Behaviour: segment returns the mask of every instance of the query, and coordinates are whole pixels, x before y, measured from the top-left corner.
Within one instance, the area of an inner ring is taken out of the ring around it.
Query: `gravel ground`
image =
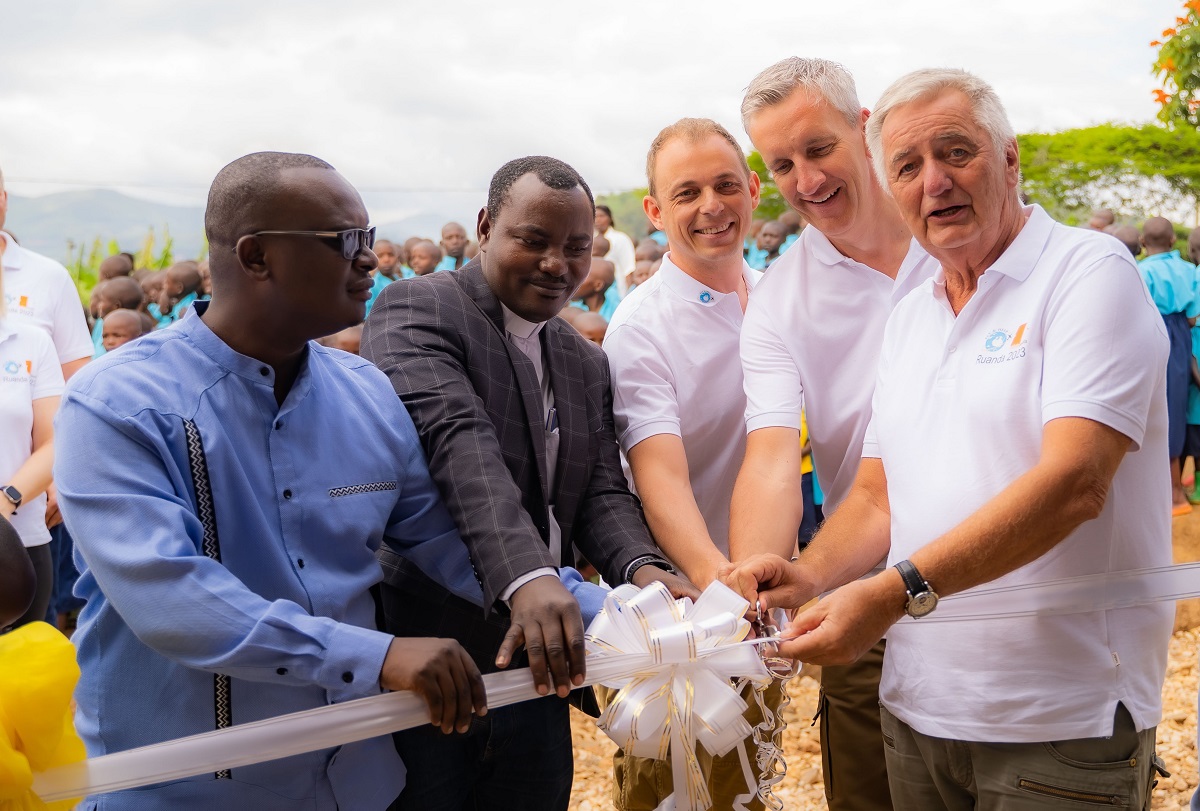
[[[1200,649],[1199,629],[1177,631],[1172,638],[1169,663],[1164,691],[1164,719],[1158,729],[1158,751],[1173,776],[1162,780],[1154,792],[1153,808],[1168,811],[1186,809],[1188,800],[1197,785],[1197,683],[1198,671],[1197,654]],[[806,811],[825,809],[817,729],[808,725],[817,702],[818,686],[812,678],[802,677],[789,684],[792,702],[786,715],[785,748],[788,764],[787,774],[777,793],[789,810]],[[575,751],[575,776],[571,807],[580,811],[597,811],[611,809],[611,761],[615,746],[603,733],[599,732],[590,718],[572,710],[572,722]]]

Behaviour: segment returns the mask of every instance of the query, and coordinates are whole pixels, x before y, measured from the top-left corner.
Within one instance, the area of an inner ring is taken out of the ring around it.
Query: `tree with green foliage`
[[[1162,40],[1151,41],[1150,46],[1160,48],[1152,68],[1153,72],[1162,82],[1162,87],[1153,91],[1155,99],[1160,105],[1159,117],[1166,125],[1192,129],[1200,128],[1200,0],[1189,0],[1183,4],[1183,15],[1176,18],[1174,25],[1162,31]]]
[[[789,206],[771,177],[763,159],[758,151],[752,151],[747,158],[750,168],[758,175],[760,182],[760,202],[755,214],[755,218],[770,220],[778,218]]]
[[[1150,123],[1137,127],[1109,123],[1055,133],[1033,133],[1018,136],[1024,190],[1031,200],[1070,222],[1081,211],[1095,206],[1101,197],[1119,200],[1118,207],[1131,212],[1155,212],[1200,204],[1200,132],[1193,128],[1177,127],[1173,129]]]

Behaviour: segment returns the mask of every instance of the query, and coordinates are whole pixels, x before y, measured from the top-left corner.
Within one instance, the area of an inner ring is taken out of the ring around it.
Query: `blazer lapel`
[[[546,478],[545,415],[540,386],[532,363],[524,353],[507,339],[501,305],[484,278],[481,266],[477,258],[458,271],[460,284],[484,315],[507,353],[523,404],[529,428],[529,434],[537,461],[537,474],[541,485],[544,505],[550,503],[550,488]]]

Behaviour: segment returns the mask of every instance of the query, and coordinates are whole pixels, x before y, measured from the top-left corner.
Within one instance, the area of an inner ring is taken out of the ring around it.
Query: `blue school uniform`
[[[1143,258],[1138,264],[1147,287],[1164,321],[1170,341],[1170,350],[1167,366],[1167,398],[1169,425],[1169,454],[1172,459],[1183,455],[1186,433],[1192,346],[1191,328],[1188,319],[1200,315],[1200,301],[1196,294],[1197,280],[1195,266],[1181,258],[1177,249]]]
[[[99,357],[107,352],[103,346],[102,340],[103,330],[103,318],[96,318],[91,334],[91,337],[94,349],[93,358]]]

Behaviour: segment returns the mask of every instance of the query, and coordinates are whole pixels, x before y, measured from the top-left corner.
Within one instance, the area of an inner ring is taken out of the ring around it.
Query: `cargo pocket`
[[[1085,804],[1099,805],[1111,807],[1128,807],[1128,797],[1116,794],[1109,794],[1059,786],[1026,778],[1018,778],[1017,787],[1029,793],[1045,797],[1074,801]]]

